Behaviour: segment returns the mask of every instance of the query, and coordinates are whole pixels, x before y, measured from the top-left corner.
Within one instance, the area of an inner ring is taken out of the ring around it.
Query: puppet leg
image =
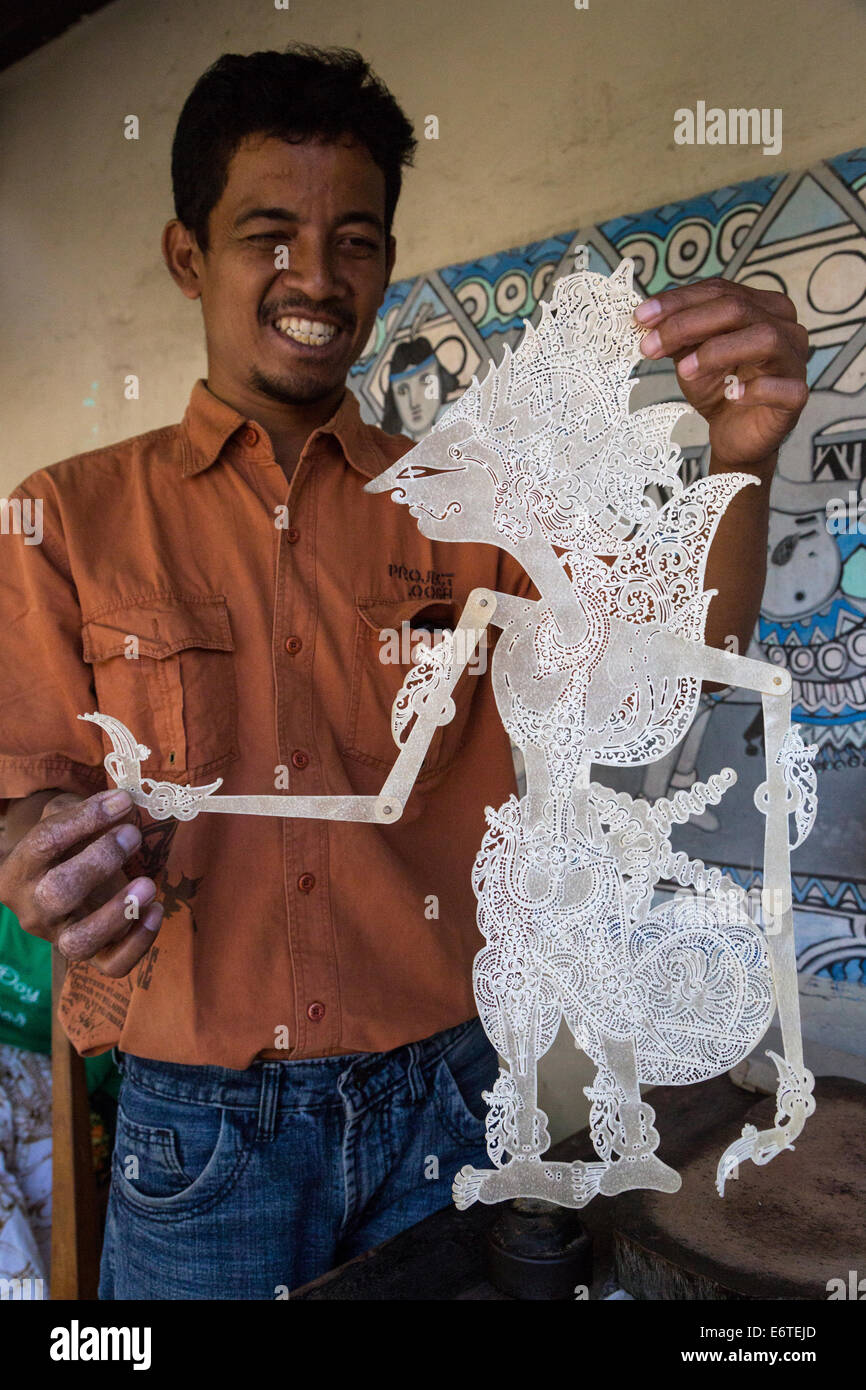
[[[487,1124],[488,1150],[493,1162],[499,1164],[501,1155],[508,1153],[511,1161],[488,1170],[478,1170],[468,1164],[456,1175],[453,1184],[453,1197],[458,1209],[465,1209],[477,1200],[488,1205],[510,1197],[537,1197],[575,1208],[583,1207],[596,1194],[604,1165],[545,1161],[541,1155],[549,1144],[546,1115],[537,1106],[537,1055],[524,1037],[517,1038],[503,1007],[499,1020],[508,1070],[502,1069],[491,1093],[484,1093],[490,1107]],[[529,1026],[532,1037],[537,1036],[537,1003]]]
[[[671,1193],[680,1189],[681,1179],[678,1173],[660,1160],[655,1153],[659,1140],[659,1133],[654,1127],[655,1111],[641,1098],[637,1078],[637,1060],[633,1038],[617,1039],[602,1034],[606,1065],[600,1068],[594,1087],[586,1089],[586,1094],[595,1102],[602,1098],[602,1108],[608,1112],[602,1126],[596,1104],[591,1113],[591,1131],[596,1149],[605,1161],[605,1170],[600,1178],[599,1190],[602,1195],[614,1195],[626,1190],[647,1188]],[[617,1162],[611,1162],[610,1153],[617,1154]]]

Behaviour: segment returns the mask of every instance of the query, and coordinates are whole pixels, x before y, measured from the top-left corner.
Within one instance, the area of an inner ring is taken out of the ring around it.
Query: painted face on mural
[[[767,577],[761,610],[769,618],[796,619],[814,612],[829,601],[837,588],[841,571],[841,558],[837,544],[827,529],[824,512],[808,512],[794,516],[775,510],[771,512],[768,539],[768,562]]]
[[[441,402],[440,372],[434,358],[415,369],[391,375],[390,383],[393,398],[404,431],[416,438],[425,434],[435,421]]]

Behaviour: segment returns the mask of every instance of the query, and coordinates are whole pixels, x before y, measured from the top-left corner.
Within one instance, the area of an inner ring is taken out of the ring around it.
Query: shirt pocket
[[[356,597],[354,646],[349,708],[343,754],[384,772],[392,768],[400,752],[391,732],[391,708],[414,662],[410,654],[419,640],[431,646],[441,640],[442,631],[455,629],[461,610],[457,603]],[[474,687],[476,652],[451,693],[456,708],[453,720],[437,728],[417,779],[423,785],[450,765],[465,741]]]
[[[83,658],[93,666],[93,679],[99,710],[120,720],[152,753],[143,766],[144,775],[156,780],[197,781],[238,758],[237,696],[233,640],[225,598],[220,595],[185,595],[157,593],[122,602],[91,616],[82,626]]]

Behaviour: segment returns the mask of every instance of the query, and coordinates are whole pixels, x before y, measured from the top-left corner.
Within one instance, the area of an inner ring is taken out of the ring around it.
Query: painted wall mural
[[[418,441],[476,375],[519,339],[524,317],[537,324],[540,302],[551,298],[556,280],[578,268],[576,248],[587,247],[589,268],[609,274],[625,255],[635,260],[635,287],[644,294],[715,275],[790,294],[810,335],[809,402],[783,449],[772,489],[767,580],[759,619],[748,653],[788,668],[794,681],[794,716],[807,743],[818,743],[817,770],[821,811],[814,831],[793,862],[799,971],[866,986],[866,493],[863,463],[866,444],[866,147],[823,161],[807,170],[756,179],[642,213],[617,218],[392,284],[368,343],[349,380],[365,419]],[[727,796],[729,813],[721,825],[710,808],[683,828],[677,848],[724,869],[747,890],[759,889],[763,828],[751,798],[763,753],[761,703],[739,690],[703,697],[699,715],[684,742],[659,763],[606,775],[611,786],[653,798],[667,795],[725,764],[743,774]],[[671,362],[641,362],[631,407],[681,398]],[[710,450],[700,420],[674,432],[682,447],[684,483],[707,471]]]

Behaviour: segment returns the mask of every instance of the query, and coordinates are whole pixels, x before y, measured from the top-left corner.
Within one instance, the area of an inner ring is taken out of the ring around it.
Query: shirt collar
[[[183,450],[183,476],[190,476],[201,472],[217,461],[229,440],[236,436],[235,442],[252,460],[272,458],[273,454],[266,431],[256,422],[243,416],[231,406],[214,395],[202,377],[193,387],[181,427]],[[305,447],[318,435],[331,434],[338,440],[347,462],[366,477],[375,477],[389,461],[378,441],[378,430],[362,421],[358,399],[347,385],[341,402],[329,420],[312,432]]]

